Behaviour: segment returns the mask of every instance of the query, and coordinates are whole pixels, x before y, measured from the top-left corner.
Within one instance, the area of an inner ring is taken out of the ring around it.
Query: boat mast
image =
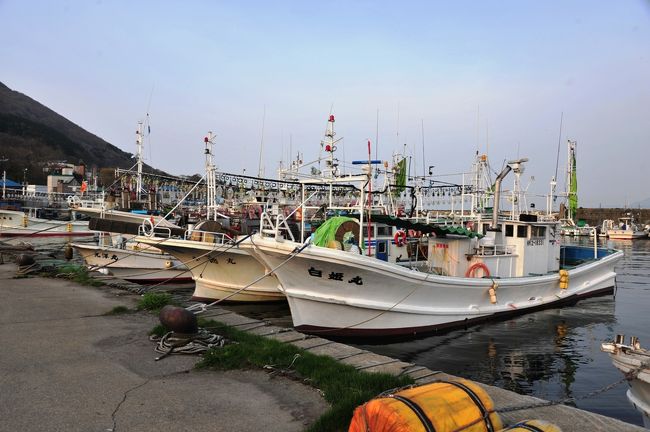
[[[258,171],[258,177],[261,178],[263,177],[264,169],[262,162],[263,157],[264,143],[265,118],[266,114],[266,106],[264,105],[262,124],[261,135],[260,150],[259,154]]]
[[[512,203],[511,220],[517,220],[522,211],[521,203],[524,198],[521,189],[521,180],[520,178],[524,171],[524,167],[523,163],[527,162],[529,158],[522,158],[513,161],[509,161],[508,164],[512,169],[514,173],[514,184],[512,194]]]
[[[213,151],[213,134],[210,130],[204,139],[205,147],[204,151],[205,155],[206,187],[207,191],[207,200],[206,204],[207,210],[207,220],[217,220],[216,187],[216,179],[215,172],[216,168],[214,164]]]
[[[568,140],[567,143],[568,154],[567,163],[567,190],[568,218],[573,221],[576,216],[577,210],[577,184],[576,161],[576,148],[577,144],[576,141]]]
[[[138,125],[138,129],[136,132],[137,159],[137,175],[136,186],[137,194],[136,199],[138,202],[141,198],[141,195],[143,191],[142,186],[142,176],[143,160],[142,156],[143,142],[143,122],[139,120]]]
[[[338,160],[333,156],[337,148],[336,145],[342,138],[336,139],[334,138],[336,134],[334,130],[335,116],[330,113],[328,120],[324,139],[321,142],[321,147],[325,150],[326,154],[325,168],[323,173],[325,178],[334,179],[338,174]],[[333,185],[330,181],[328,203],[329,201],[329,207],[332,207],[333,202]]]

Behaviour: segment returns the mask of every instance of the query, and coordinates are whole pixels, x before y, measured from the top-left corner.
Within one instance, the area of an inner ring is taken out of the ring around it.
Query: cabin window
[[[517,237],[522,238],[527,238],[528,234],[528,226],[524,225],[518,225],[517,228]]]
[[[514,229],[513,225],[507,224],[505,226],[505,236],[508,237],[513,237],[514,235]]]
[[[379,254],[383,254],[387,253],[387,242],[383,241],[381,241],[377,243],[377,253]]]
[[[531,229],[531,237],[545,237],[545,233],[546,227],[540,226],[532,226]]]
[[[388,226],[377,226],[377,236],[389,236],[390,234],[390,227]]]

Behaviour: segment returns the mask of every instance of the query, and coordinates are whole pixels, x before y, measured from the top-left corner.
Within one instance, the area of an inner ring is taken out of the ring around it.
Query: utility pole
[[[27,186],[26,176],[28,169],[29,168],[24,168],[23,171],[23,196],[27,195],[26,194],[26,190]]]
[[[6,175],[5,162],[6,162],[10,159],[8,159],[3,156],[0,158],[0,162],[2,162],[3,170],[3,179],[2,198],[5,199],[6,197]]]

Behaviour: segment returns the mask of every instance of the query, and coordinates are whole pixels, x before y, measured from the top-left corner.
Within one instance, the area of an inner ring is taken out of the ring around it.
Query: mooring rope
[[[157,361],[161,360],[169,355],[174,354],[186,354],[193,355],[203,353],[212,348],[222,347],[229,342],[226,338],[221,335],[212,333],[203,328],[199,328],[196,334],[186,334],[176,333],[172,331],[167,333],[161,337],[153,335],[149,340],[157,342],[155,349],[156,352],[162,355],[154,359]]]

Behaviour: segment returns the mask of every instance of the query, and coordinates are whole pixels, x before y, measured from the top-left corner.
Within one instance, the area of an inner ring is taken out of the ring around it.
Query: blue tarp
[[[21,184],[16,182],[9,179],[8,180],[7,178],[5,187],[10,188],[21,188],[22,186]],[[2,187],[4,182],[0,177],[0,187]]]

